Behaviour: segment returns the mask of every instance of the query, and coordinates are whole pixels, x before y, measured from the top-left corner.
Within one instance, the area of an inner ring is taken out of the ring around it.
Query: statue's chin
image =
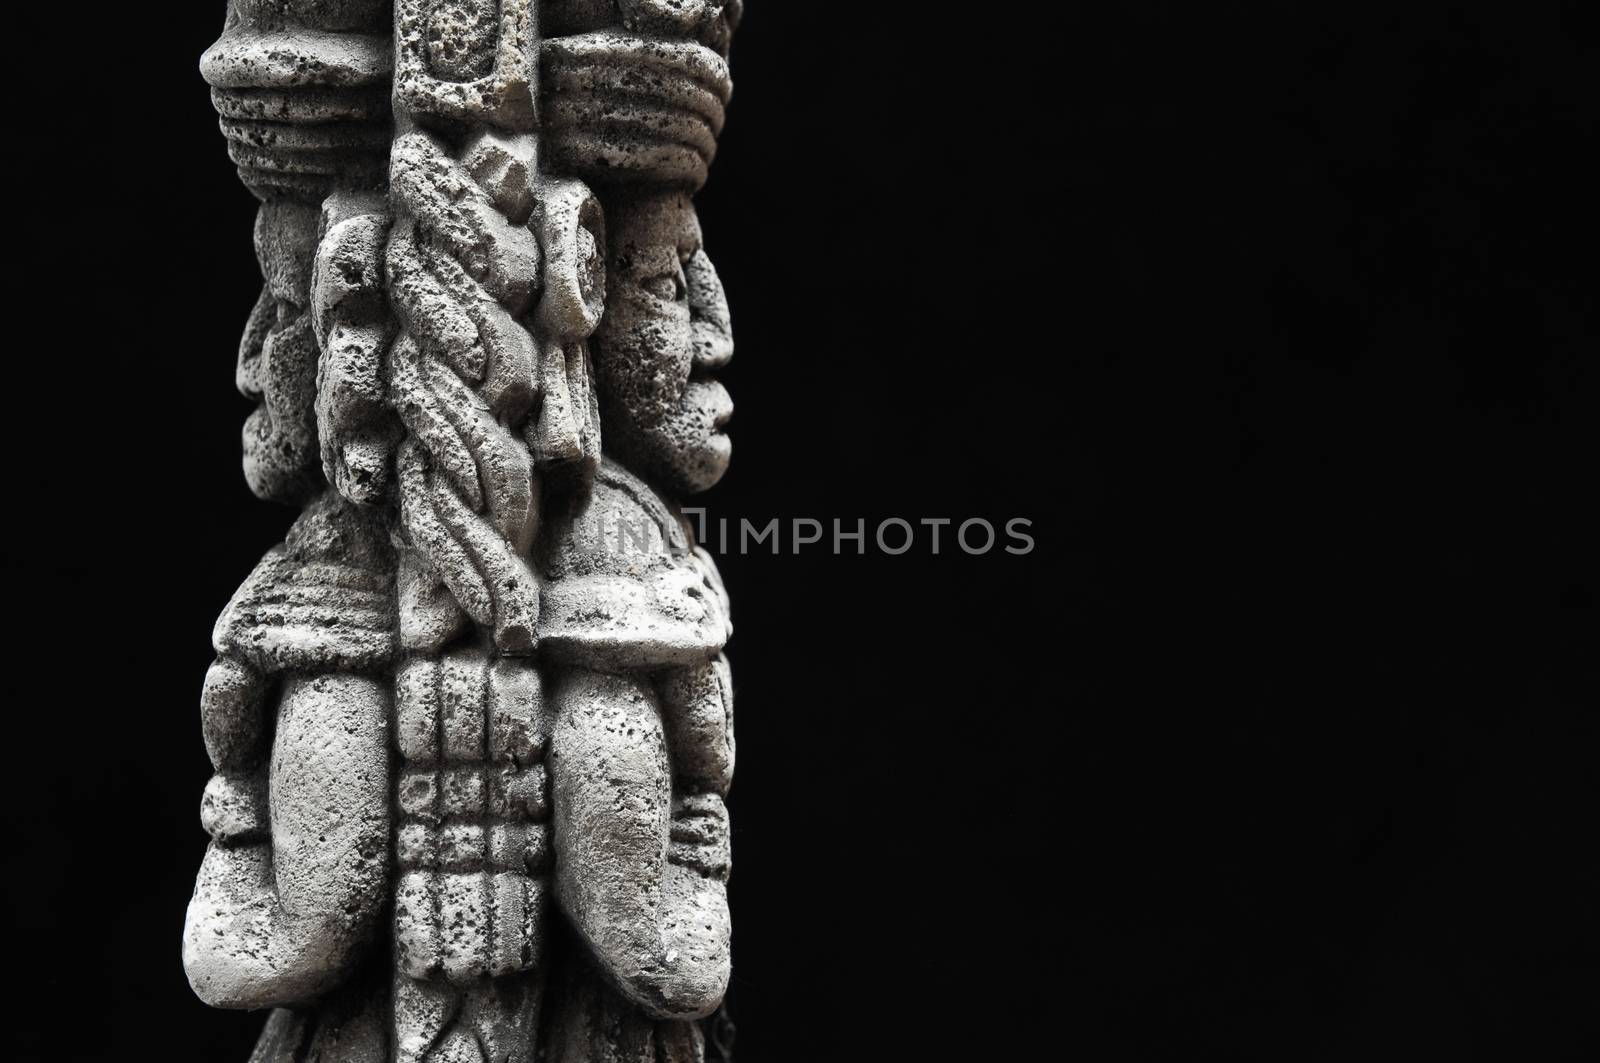
[[[702,444],[683,455],[681,482],[687,491],[694,493],[706,490],[717,483],[726,472],[731,460],[732,440],[726,432],[717,431],[704,440]]]
[[[624,463],[660,488],[691,494],[707,490],[718,482],[727,470],[732,455],[732,440],[725,432],[711,431],[696,437],[679,436],[665,438],[659,434],[637,441],[634,446],[618,448]]]

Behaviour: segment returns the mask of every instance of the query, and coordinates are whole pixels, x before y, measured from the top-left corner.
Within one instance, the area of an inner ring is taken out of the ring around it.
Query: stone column
[[[727,794],[733,763],[728,607],[713,560],[697,546],[676,501],[715,482],[728,465],[730,401],[714,375],[733,353],[727,308],[690,200],[707,175],[730,90],[726,56],[742,4],[688,0],[232,0],[223,36],[202,62],[234,158],[261,205],[256,244],[267,286],[245,332],[238,383],[260,405],[245,431],[245,474],[258,495],[303,507],[287,541],[266,556],[218,620],[201,715],[216,774],[202,804],[210,846],[185,926],[184,963],[198,995],[218,1007],[275,1008],[253,1058],[424,1061],[700,1060],[706,1049],[699,1022],[718,1008],[729,978]]]

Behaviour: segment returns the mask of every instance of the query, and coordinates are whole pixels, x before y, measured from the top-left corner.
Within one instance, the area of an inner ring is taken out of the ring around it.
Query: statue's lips
[[[685,393],[684,406],[708,423],[714,432],[719,434],[731,421],[734,411],[733,401],[725,386],[713,378],[691,379]]]

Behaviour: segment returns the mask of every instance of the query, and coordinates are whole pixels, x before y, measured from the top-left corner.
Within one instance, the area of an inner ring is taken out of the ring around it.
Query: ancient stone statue
[[[259,405],[244,427],[245,476],[257,495],[302,507],[288,538],[261,561],[218,619],[202,703],[203,736],[216,772],[201,803],[210,843],[187,915],[182,958],[195,992],[215,1007],[274,1009],[252,1059],[453,1063],[699,1060],[730,975],[726,796],[733,767],[728,605],[715,566],[674,502],[717,481],[728,465],[730,400],[714,374],[733,354],[727,307],[690,199],[707,177],[730,91],[726,53],[743,5],[731,0],[230,0],[223,34],[201,61],[232,157],[260,205],[254,240],[265,286],[240,343],[237,386]]]

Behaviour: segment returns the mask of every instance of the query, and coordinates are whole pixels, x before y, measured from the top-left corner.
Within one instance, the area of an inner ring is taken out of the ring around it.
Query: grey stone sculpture
[[[239,348],[238,388],[259,405],[244,427],[244,474],[257,495],[302,507],[286,541],[263,558],[218,619],[202,703],[203,736],[216,772],[201,803],[210,838],[184,929],[183,962],[196,993],[215,1007],[273,1009],[253,1060],[463,1063],[699,1060],[730,975],[726,796],[733,767],[728,607],[713,560],[697,545],[673,498],[714,484],[728,465],[730,400],[713,375],[733,353],[727,308],[690,199],[706,178],[730,92],[726,53],[743,4],[724,0],[230,0],[223,34],[201,62],[233,161],[260,204],[254,240],[265,284]]]

